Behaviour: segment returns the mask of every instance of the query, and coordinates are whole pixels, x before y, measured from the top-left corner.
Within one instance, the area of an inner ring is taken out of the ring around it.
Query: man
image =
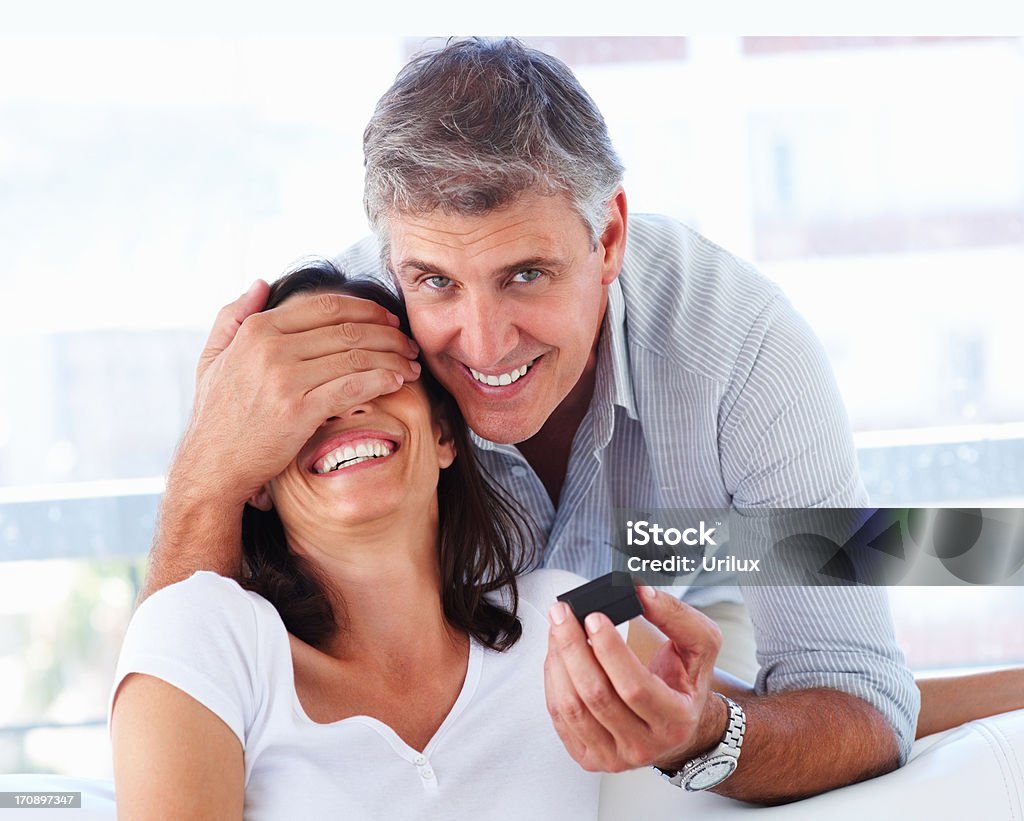
[[[619,163],[598,110],[563,63],[513,42],[462,41],[412,61],[381,100],[365,134],[366,208],[378,242],[358,245],[342,259],[349,271],[379,274],[382,262],[406,298],[414,336],[433,372],[455,397],[476,436],[483,464],[532,512],[547,538],[543,562],[593,576],[611,568],[612,509],[845,506],[863,503],[847,423],[820,346],[775,288],[725,252],[669,219],[646,217],[629,222]],[[641,666],[603,616],[590,617],[584,632],[561,604],[553,608],[546,680],[550,713],[567,750],[585,767],[613,771],[655,763],[678,784],[760,802],[792,799],[878,774],[904,760],[913,739],[918,694],[895,646],[884,592],[871,589],[745,588],[762,664],[753,691],[711,677],[721,639],[710,621],[666,593],[645,590],[645,614],[668,638],[648,668]],[[195,411],[168,477],[148,589],[181,579],[200,567],[237,574],[240,508],[326,418],[417,378],[416,348],[378,307],[327,295],[259,314],[267,287],[260,283],[221,313],[200,364]],[[706,605],[730,591],[717,588],[691,600]]]

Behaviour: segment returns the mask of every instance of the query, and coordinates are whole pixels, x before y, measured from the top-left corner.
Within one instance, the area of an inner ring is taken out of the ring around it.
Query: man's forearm
[[[893,729],[875,708],[853,695],[829,689],[815,689],[759,696],[734,692],[730,695],[740,703],[747,715],[747,728],[737,771],[714,790],[722,795],[757,803],[784,803],[879,775],[897,768],[899,756],[897,740]]]
[[[241,526],[244,504],[233,500],[220,500],[196,488],[169,477],[159,511],[157,526],[141,598],[145,598],[163,587],[188,578],[198,570],[210,570],[226,576],[238,577],[241,567]]]
[[[963,676],[919,679],[917,683],[921,696],[921,705],[916,734],[918,738],[948,729],[968,721],[1013,710],[1024,709],[1024,669],[1009,669]]]

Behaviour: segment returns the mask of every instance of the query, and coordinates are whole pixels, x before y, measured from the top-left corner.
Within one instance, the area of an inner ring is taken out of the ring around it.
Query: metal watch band
[[[729,709],[729,723],[721,743],[736,749],[736,756],[738,759],[742,746],[746,728],[746,716],[742,708],[735,702],[723,694],[715,692],[724,701]]]
[[[713,693],[724,701],[729,711],[729,719],[727,727],[717,747],[710,751],[685,762],[675,771],[654,767],[664,778],[677,787],[684,787],[689,791],[700,791],[717,785],[730,776],[736,769],[742,746],[746,727],[746,717],[742,708],[735,701],[720,693]]]

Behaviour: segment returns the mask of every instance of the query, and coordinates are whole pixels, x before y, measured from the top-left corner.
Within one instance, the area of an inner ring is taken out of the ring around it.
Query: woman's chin
[[[299,482],[294,471],[284,480],[275,484],[274,503],[287,529],[302,522],[306,535],[337,533],[341,530],[367,526],[379,521],[384,526],[398,526],[415,520],[410,517],[429,515],[436,507],[437,467],[427,476],[412,470],[401,460],[393,457],[368,461],[322,474],[308,472]]]
[[[361,528],[379,523],[381,527],[396,526],[408,521],[413,510],[418,510],[419,521],[423,521],[429,507],[429,501],[411,498],[402,486],[394,482],[359,481],[355,483],[339,482],[321,490],[305,507],[309,518],[316,522],[319,528],[325,533],[342,529]]]

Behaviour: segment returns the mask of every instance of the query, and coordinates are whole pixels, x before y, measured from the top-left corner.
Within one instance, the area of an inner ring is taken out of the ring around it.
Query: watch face
[[[705,762],[691,774],[685,783],[685,788],[690,791],[706,790],[722,782],[736,769],[737,763],[733,757],[722,755],[713,758]]]

